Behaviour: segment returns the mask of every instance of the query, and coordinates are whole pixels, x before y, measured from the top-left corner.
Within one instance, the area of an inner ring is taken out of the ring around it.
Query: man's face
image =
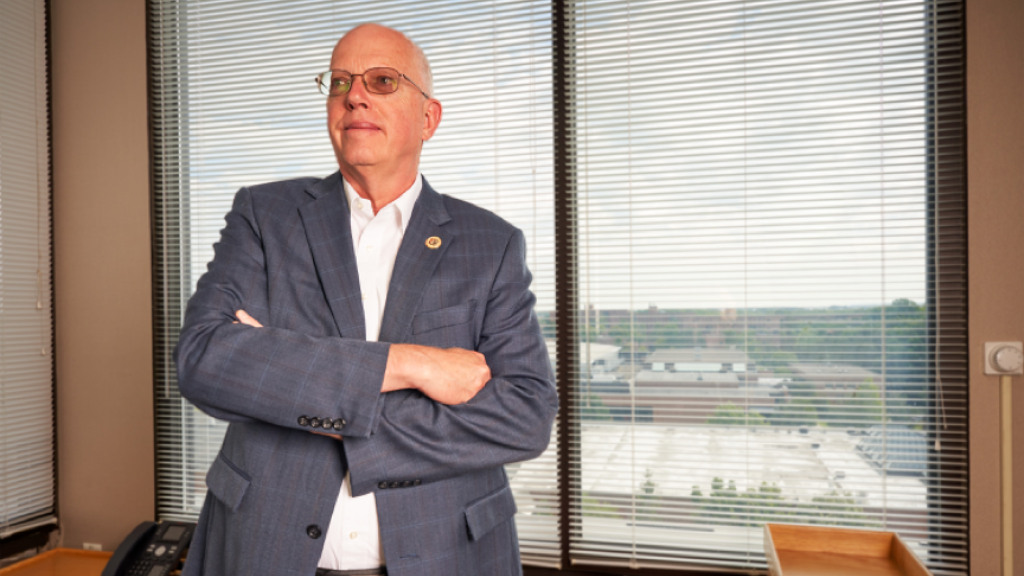
[[[377,94],[366,91],[362,76],[355,76],[349,93],[328,97],[328,127],[335,154],[343,174],[369,168],[380,168],[397,173],[417,169],[422,142],[431,137],[440,119],[440,104],[435,100],[428,100],[418,89],[403,78],[398,91],[390,94]],[[335,46],[330,68],[358,75],[373,67],[390,67],[409,77],[419,86],[426,87],[421,64],[413,48],[401,34],[379,26],[365,25],[351,31]]]

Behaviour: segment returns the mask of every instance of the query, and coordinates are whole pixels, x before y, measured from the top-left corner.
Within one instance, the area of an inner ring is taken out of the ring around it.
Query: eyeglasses
[[[430,99],[429,95],[425,92],[407,76],[390,67],[376,67],[368,69],[363,74],[353,74],[343,70],[329,70],[316,76],[316,80],[320,93],[329,96],[337,96],[345,94],[351,90],[354,77],[362,76],[364,86],[368,92],[379,94],[388,94],[396,92],[399,87],[400,79],[406,80],[422,93],[426,98]]]

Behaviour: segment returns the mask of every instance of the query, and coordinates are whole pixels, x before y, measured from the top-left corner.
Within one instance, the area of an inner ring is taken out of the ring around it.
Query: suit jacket
[[[244,188],[237,193],[212,261],[188,305],[176,356],[181,394],[204,412],[230,422],[223,445],[207,475],[208,491],[185,570],[186,576],[313,576],[344,474],[350,471],[353,496],[375,492],[385,561],[392,576],[508,575],[522,573],[513,516],[516,510],[503,464],[535,458],[547,447],[557,402],[549,360],[535,313],[523,233],[492,213],[434,191],[425,181],[395,262],[378,342],[367,342],[348,208],[339,172],[323,180],[301,179]],[[380,393],[390,342],[474,349],[485,355],[493,377],[470,402],[455,406],[442,405],[413,390]],[[261,329],[233,323],[235,310],[244,309],[264,325]],[[315,426],[344,436],[343,442],[309,433]],[[425,245],[432,236],[442,240],[438,248]]]

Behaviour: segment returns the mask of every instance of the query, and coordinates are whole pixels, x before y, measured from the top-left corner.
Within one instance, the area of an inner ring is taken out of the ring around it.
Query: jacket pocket
[[[238,509],[243,497],[251,482],[251,478],[245,473],[230,462],[220,453],[214,461],[206,476],[206,483],[211,493],[234,512]]]
[[[412,325],[412,334],[419,334],[433,330],[467,323],[471,320],[475,300],[471,300],[465,303],[449,307],[422,312],[414,317]]]
[[[502,488],[489,494],[469,505],[465,512],[470,540],[479,540],[491,530],[497,526],[511,519],[517,511],[510,485],[506,485]]]

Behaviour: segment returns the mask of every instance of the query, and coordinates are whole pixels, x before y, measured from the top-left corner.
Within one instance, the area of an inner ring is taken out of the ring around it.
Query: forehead
[[[359,72],[368,68],[378,66],[388,66],[403,71],[409,70],[413,60],[413,50],[407,39],[395,31],[379,28],[358,28],[345,35],[336,45],[331,57],[331,68],[347,70],[351,72]]]

